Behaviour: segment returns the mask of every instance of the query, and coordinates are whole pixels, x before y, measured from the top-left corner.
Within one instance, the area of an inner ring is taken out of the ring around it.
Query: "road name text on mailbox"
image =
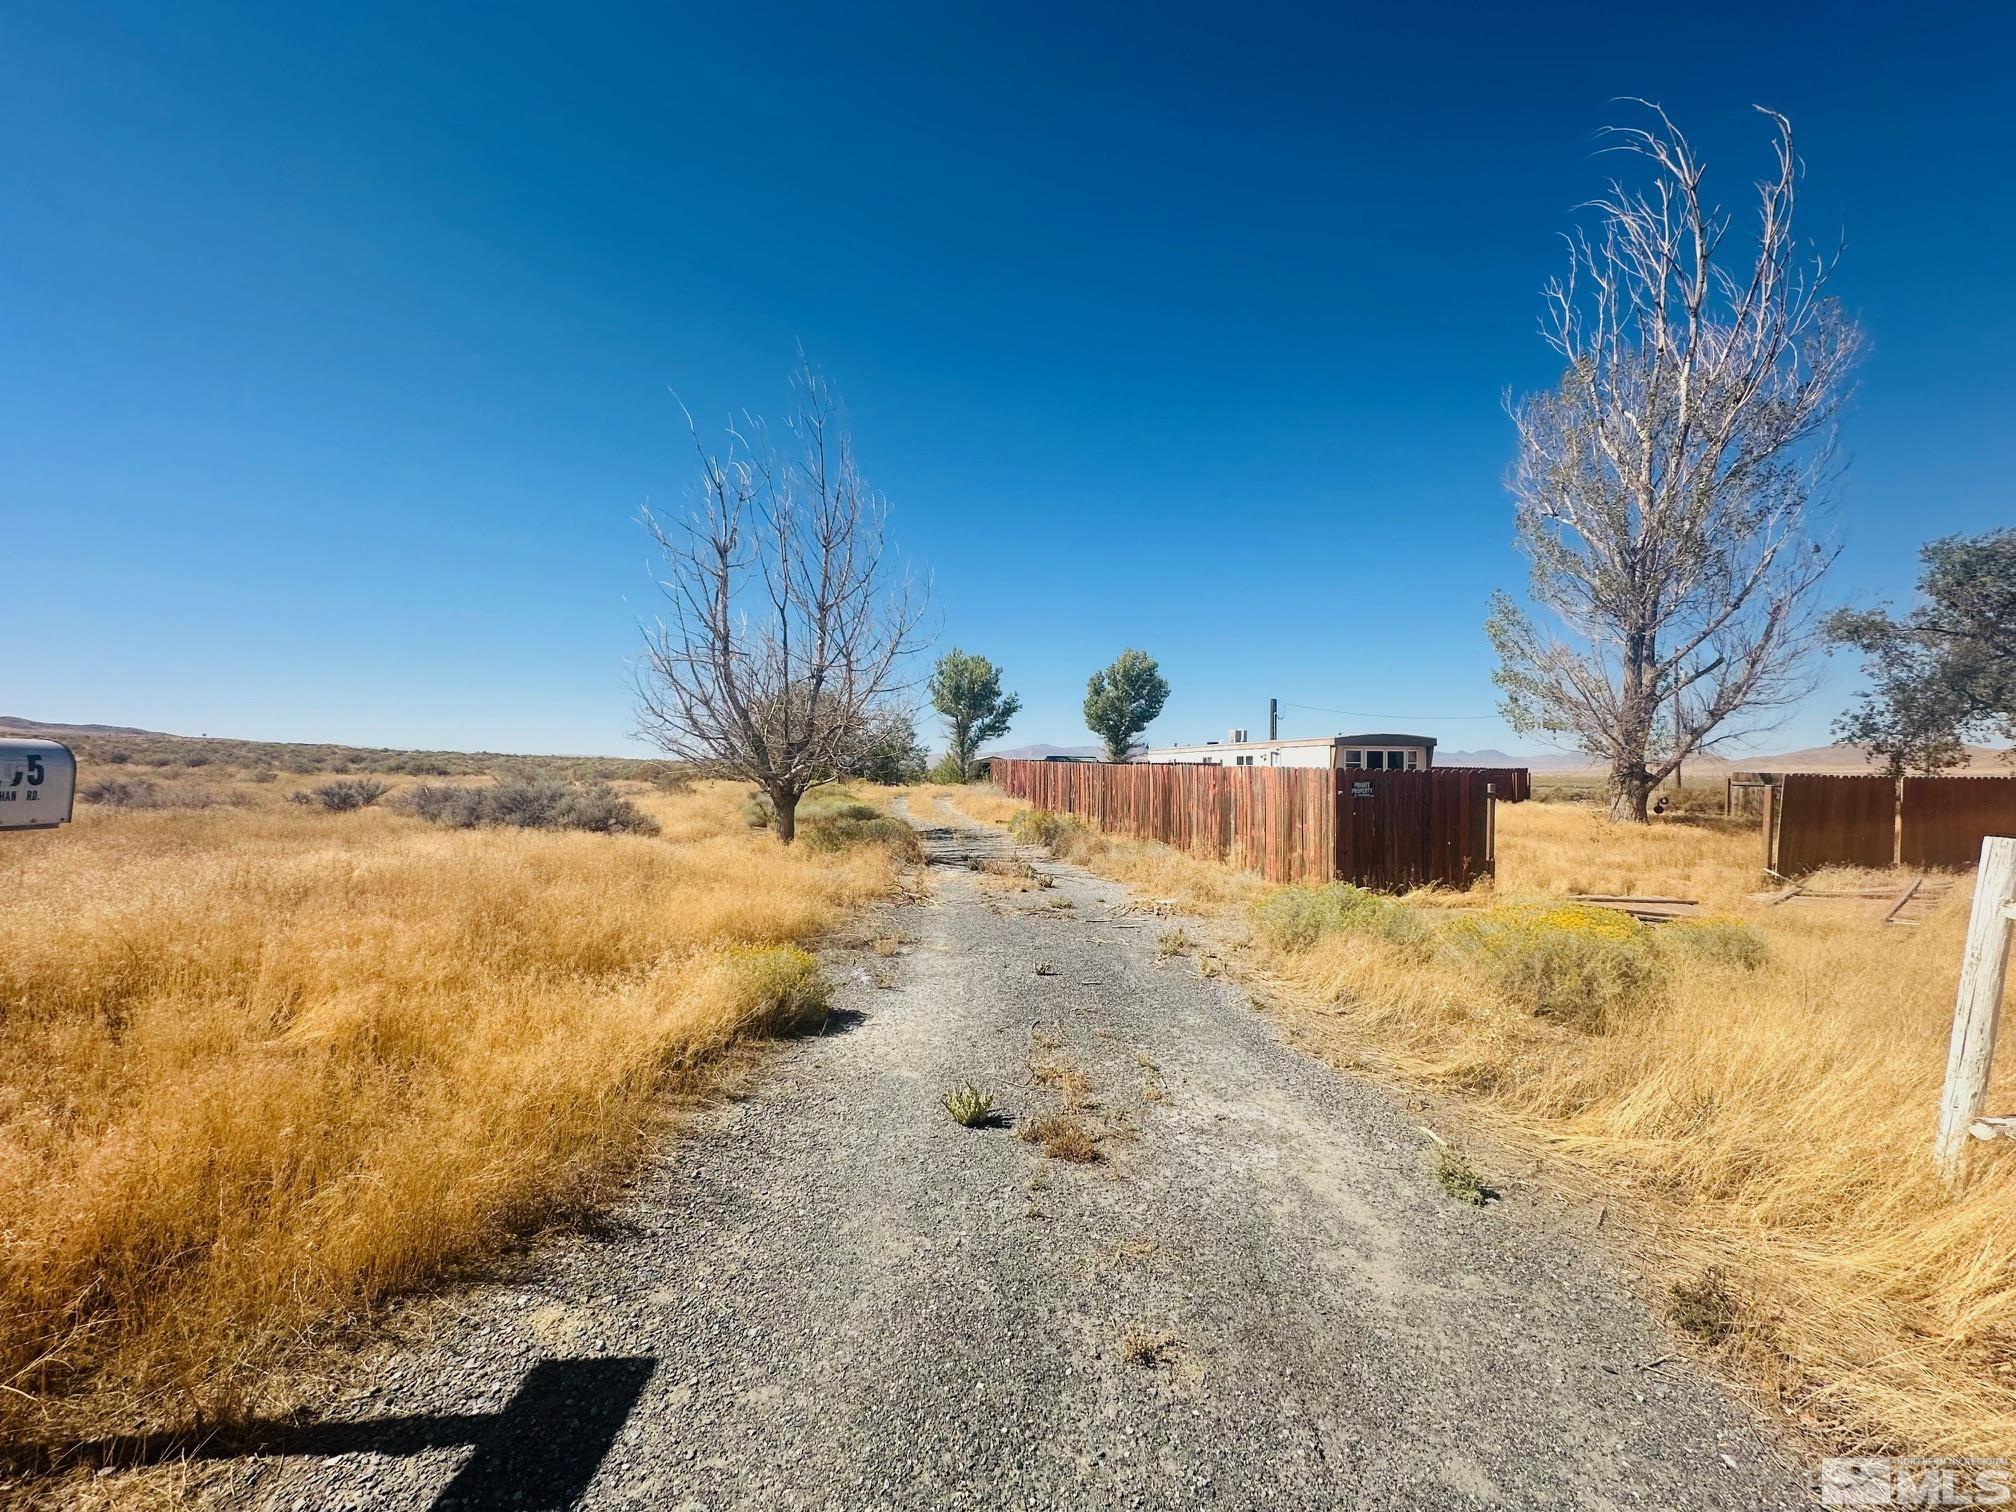
[[[0,830],[53,828],[72,819],[76,785],[76,758],[67,746],[50,740],[0,738]]]

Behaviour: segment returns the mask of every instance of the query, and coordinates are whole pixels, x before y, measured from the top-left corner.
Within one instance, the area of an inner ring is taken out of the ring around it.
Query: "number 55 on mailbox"
[[[0,739],[0,830],[53,828],[71,819],[76,785],[76,761],[69,748],[57,742],[33,739]]]

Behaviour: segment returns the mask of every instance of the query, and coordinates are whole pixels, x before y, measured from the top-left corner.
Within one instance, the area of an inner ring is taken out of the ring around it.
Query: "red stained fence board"
[[[1905,866],[1920,869],[1973,867],[1979,863],[1982,839],[1987,836],[2016,836],[2016,776],[1970,777],[1909,777],[1902,782],[1901,859]]]

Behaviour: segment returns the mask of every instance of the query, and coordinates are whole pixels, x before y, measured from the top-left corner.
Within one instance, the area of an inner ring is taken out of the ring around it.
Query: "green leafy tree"
[[[1867,744],[1894,777],[1908,771],[1931,773],[1967,763],[1966,742],[1997,737],[2016,742],[2016,529],[2002,529],[1971,537],[1952,536],[1932,541],[1922,548],[1918,604],[1901,620],[1882,609],[1838,612],[1827,623],[1831,639],[1862,651],[1871,687],[1834,726],[1839,738]]]
[[[1084,715],[1087,727],[1102,739],[1109,761],[1125,761],[1136,751],[1138,738],[1161,712],[1171,691],[1155,660],[1139,650],[1126,649],[1110,665],[1094,673],[1089,680]]]
[[[1019,697],[1001,690],[1001,670],[984,656],[964,652],[955,647],[942,656],[934,667],[928,689],[931,705],[947,722],[950,743],[946,763],[961,782],[972,780],[979,745],[1005,734],[1020,706]]]
[[[841,762],[839,775],[886,785],[902,785],[921,781],[930,763],[928,754],[918,739],[914,714],[906,708],[891,708],[874,713],[867,722],[858,747]]]

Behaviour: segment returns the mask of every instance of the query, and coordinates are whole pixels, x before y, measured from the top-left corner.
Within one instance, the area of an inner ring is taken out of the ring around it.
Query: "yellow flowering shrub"
[[[1658,1006],[1664,1001],[1668,976],[1651,928],[1622,911],[1574,903],[1512,904],[1497,905],[1452,922],[1442,936],[1449,948],[1471,959],[1507,998],[1537,1014],[1597,1032],[1609,1027],[1619,1014]]]

